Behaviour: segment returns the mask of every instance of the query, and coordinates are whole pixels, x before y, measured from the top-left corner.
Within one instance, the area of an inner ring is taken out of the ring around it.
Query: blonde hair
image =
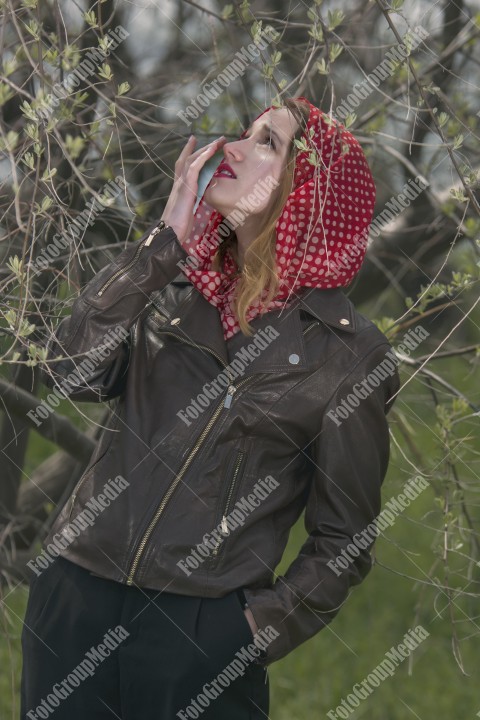
[[[233,298],[233,308],[242,332],[249,337],[254,333],[246,318],[246,314],[250,305],[260,298],[266,288],[268,293],[262,304],[262,309],[276,296],[279,286],[279,280],[276,259],[276,223],[292,190],[296,153],[295,139],[299,139],[303,133],[309,116],[309,106],[304,102],[287,98],[284,102],[284,107],[291,111],[300,126],[292,139],[281,175],[279,186],[272,193],[269,203],[262,216],[258,234],[245,251],[243,267]],[[238,265],[237,242],[236,234],[232,232],[221,244],[214,257],[212,267],[218,271],[222,268],[224,256],[228,249]]]

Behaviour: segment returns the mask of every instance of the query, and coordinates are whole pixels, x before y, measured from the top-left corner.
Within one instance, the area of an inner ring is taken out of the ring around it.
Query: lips
[[[216,178],[223,177],[233,179],[237,177],[230,165],[224,161],[222,161],[212,176]]]

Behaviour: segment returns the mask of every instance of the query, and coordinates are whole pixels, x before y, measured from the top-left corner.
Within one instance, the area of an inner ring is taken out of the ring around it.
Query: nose
[[[224,155],[227,161],[234,160],[232,161],[240,162],[244,159],[244,154],[240,145],[242,141],[237,140],[235,141],[227,142],[223,147]]]

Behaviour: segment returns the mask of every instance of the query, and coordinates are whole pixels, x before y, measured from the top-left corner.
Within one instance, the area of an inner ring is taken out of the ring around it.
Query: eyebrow
[[[269,132],[270,134],[274,136],[279,144],[282,144],[283,142],[277,132],[266,123],[265,123],[261,126],[260,130]],[[252,126],[251,126],[247,129],[246,133],[250,132],[252,128]]]

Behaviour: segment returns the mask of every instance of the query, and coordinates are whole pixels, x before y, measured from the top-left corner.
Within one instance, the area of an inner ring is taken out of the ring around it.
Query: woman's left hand
[[[254,618],[252,611],[248,607],[244,609],[244,612],[253,634],[254,636],[258,631],[258,627]]]

